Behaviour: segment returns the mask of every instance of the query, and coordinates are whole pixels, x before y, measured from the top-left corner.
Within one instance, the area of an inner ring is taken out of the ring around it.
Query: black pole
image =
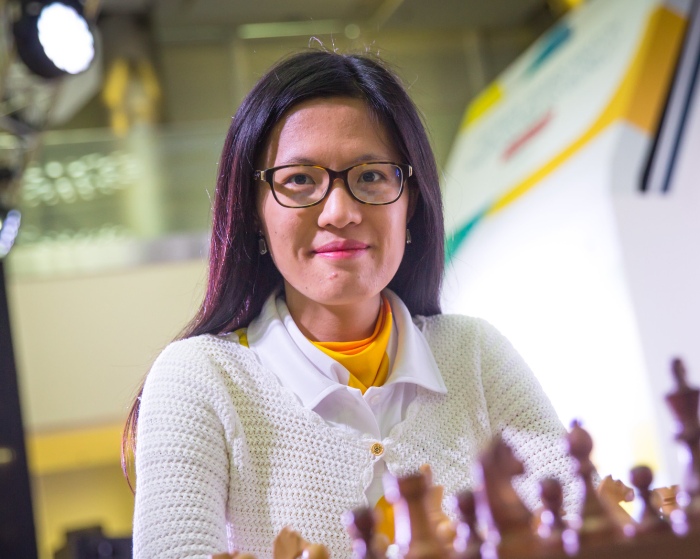
[[[0,554],[0,558],[37,559],[37,551],[29,477],[27,464],[15,362],[12,342],[3,261],[0,257]]]

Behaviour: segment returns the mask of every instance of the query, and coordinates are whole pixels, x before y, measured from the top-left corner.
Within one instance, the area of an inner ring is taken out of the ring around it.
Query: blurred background
[[[696,301],[686,284],[698,284],[697,229],[685,228],[691,195],[669,209],[668,181],[654,191],[663,216],[638,206],[649,191],[650,158],[664,142],[660,135],[695,7],[690,1],[614,0],[293,0],[70,0],[61,3],[83,15],[93,39],[81,42],[77,32],[57,43],[95,51],[83,68],[56,71],[19,44],[18,21],[35,17],[51,2],[0,0],[2,24],[0,31],[0,258],[11,318],[4,331],[5,376],[18,379],[39,558],[70,557],[71,532],[88,529],[111,538],[130,537],[133,498],[119,465],[121,432],[131,400],[155,356],[190,320],[203,294],[211,200],[223,138],[238,104],[266,69],[284,55],[307,48],[376,53],[393,66],[424,115],[444,182],[449,260],[444,310],[484,316],[505,332],[532,365],[564,422],[583,416],[600,442],[599,469],[620,478],[635,459],[651,461],[665,482],[677,474],[668,418],[656,402],[667,387],[667,361],[697,337]],[[686,279],[680,291],[672,285],[641,285],[634,278],[675,276],[680,267]],[[636,233],[658,223],[655,245]],[[683,85],[686,121],[694,80]],[[669,246],[682,247],[675,261],[661,262]],[[663,293],[678,295],[671,313]],[[664,343],[648,324],[667,331]],[[666,235],[664,223],[683,229]],[[651,311],[640,300],[659,303]]]

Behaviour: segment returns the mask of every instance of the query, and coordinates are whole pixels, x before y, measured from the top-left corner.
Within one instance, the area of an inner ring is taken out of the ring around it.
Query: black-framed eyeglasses
[[[284,165],[254,172],[254,178],[268,184],[277,203],[288,208],[304,208],[319,204],[328,194],[333,183],[340,178],[354,199],[363,204],[378,205],[391,204],[399,199],[403,191],[406,180],[413,172],[411,165],[380,161],[363,163],[338,171],[315,165]]]

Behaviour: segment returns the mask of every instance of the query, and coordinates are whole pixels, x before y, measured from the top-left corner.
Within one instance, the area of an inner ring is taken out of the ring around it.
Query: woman
[[[418,112],[395,76],[373,57],[313,51],[291,56],[269,71],[247,96],[233,119],[222,154],[215,201],[208,288],[202,307],[183,339],[168,346],[155,363],[131,414],[130,429],[138,419],[134,553],[136,558],[203,557],[232,548],[270,558],[273,538],[284,525],[299,531],[306,540],[325,544],[335,558],[349,555],[349,541],[339,519],[344,511],[366,503],[386,510],[381,480],[385,471],[398,476],[428,463],[447,496],[472,485],[472,465],[478,450],[496,434],[501,434],[525,463],[529,475],[517,487],[530,506],[537,505],[538,480],[555,474],[571,480],[569,463],[559,447],[563,429],[534,377],[506,340],[484,321],[440,314],[439,293],[444,264],[442,206],[435,162]]]

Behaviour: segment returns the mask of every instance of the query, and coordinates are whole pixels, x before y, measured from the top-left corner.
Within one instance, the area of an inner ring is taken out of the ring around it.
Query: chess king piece
[[[523,464],[514,455],[511,449],[500,437],[496,437],[481,455],[476,472],[480,482],[480,487],[477,493],[477,514],[486,520],[488,529],[485,543],[482,547],[482,556],[486,559],[524,559],[540,556],[543,549],[540,539],[532,530],[533,516],[518,495],[512,485],[512,477],[524,473]]]
[[[685,367],[681,359],[674,359],[672,363],[672,371],[676,384],[676,389],[665,397],[677,421],[678,427],[676,439],[685,445],[688,462],[684,479],[678,497],[679,503],[684,500],[684,508],[688,522],[693,529],[700,530],[700,421],[698,417],[698,409],[700,390],[691,387],[687,384]]]
[[[613,517],[598,496],[593,485],[593,474],[595,469],[590,459],[593,444],[589,433],[583,429],[578,421],[573,421],[570,432],[566,436],[570,454],[578,464],[578,474],[583,482],[584,492],[584,502],[579,516],[578,537],[578,545],[580,549],[585,549],[610,544],[623,538],[622,528],[616,524]]]

